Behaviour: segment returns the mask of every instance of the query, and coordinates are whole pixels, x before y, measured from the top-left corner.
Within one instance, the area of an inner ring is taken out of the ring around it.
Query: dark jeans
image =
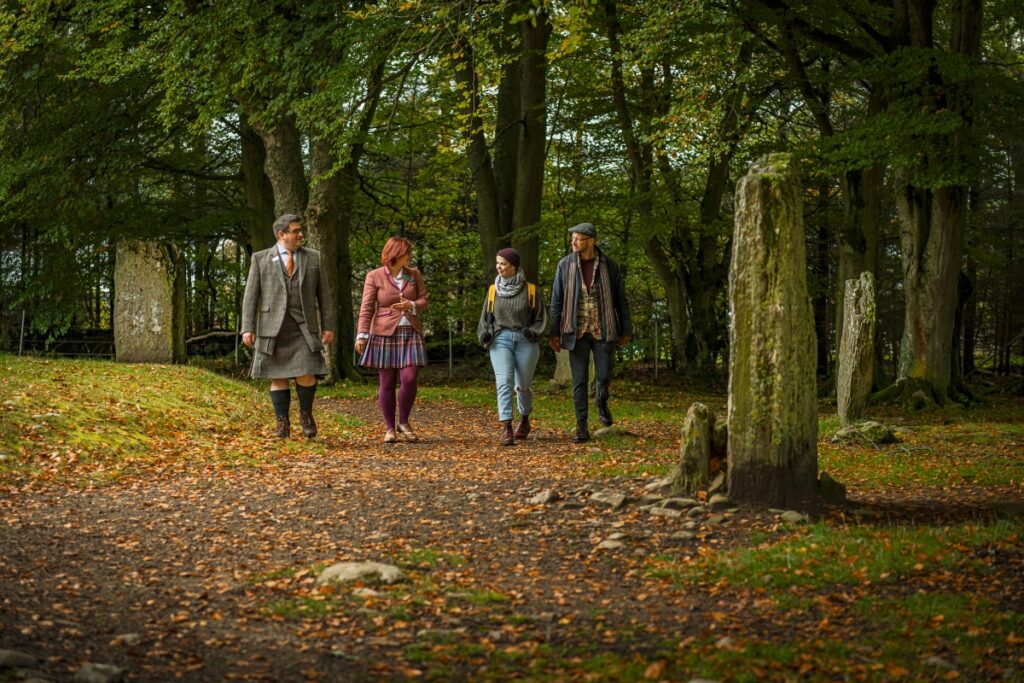
[[[604,401],[608,399],[610,381],[616,346],[615,342],[598,341],[589,333],[576,340],[574,348],[568,351],[573,384],[573,399],[577,421],[586,421],[588,417],[588,401],[589,365],[590,354],[593,353],[595,368],[595,401]]]

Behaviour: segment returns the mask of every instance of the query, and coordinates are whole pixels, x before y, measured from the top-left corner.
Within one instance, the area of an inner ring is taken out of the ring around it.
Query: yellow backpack
[[[489,287],[487,299],[487,304],[486,311],[493,314],[494,308],[494,303],[496,295],[496,285],[492,283]],[[531,309],[535,308],[536,296],[536,285],[533,283],[527,282],[528,296],[528,302]]]

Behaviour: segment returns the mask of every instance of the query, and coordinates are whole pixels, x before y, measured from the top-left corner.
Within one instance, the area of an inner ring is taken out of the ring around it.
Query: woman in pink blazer
[[[379,402],[386,426],[384,443],[393,443],[397,440],[396,429],[408,442],[419,440],[409,425],[409,417],[416,397],[418,368],[427,364],[421,317],[428,306],[427,288],[421,272],[411,265],[412,244],[407,238],[391,237],[381,252],[381,267],[367,273],[364,284],[355,345],[360,365],[377,368],[379,375]],[[397,398],[398,418],[396,425],[396,385],[401,383]]]

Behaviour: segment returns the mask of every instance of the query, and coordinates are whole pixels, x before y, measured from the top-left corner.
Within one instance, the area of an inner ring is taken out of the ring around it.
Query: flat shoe
[[[395,431],[391,429],[388,429],[385,434],[384,439],[383,438],[384,443],[394,443],[397,441],[397,437]]]
[[[418,438],[408,425],[399,424],[397,428],[399,433],[401,433],[406,440],[410,442],[417,442]]]

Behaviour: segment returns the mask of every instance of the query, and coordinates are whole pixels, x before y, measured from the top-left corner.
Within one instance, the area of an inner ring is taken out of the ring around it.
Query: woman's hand
[[[358,354],[362,355],[366,345],[367,341],[364,337],[363,339],[357,339],[355,343],[355,349]]]
[[[413,302],[402,297],[398,303],[392,304],[390,308],[396,310],[400,310],[404,312],[411,312],[413,309]]]

